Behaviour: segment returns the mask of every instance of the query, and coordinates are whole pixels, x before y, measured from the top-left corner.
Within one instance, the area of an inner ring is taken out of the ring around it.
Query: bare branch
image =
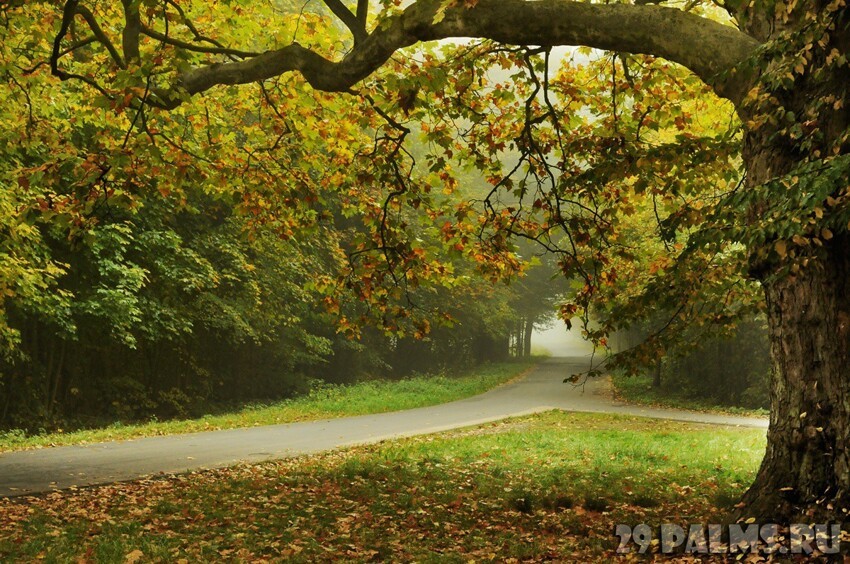
[[[121,68],[126,68],[125,63],[121,56],[108,37],[99,25],[94,15],[89,9],[84,6],[78,5],[75,10],[77,14],[81,15],[85,19],[93,34],[99,42],[103,44],[117,65]]]
[[[366,39],[368,35],[366,31],[365,24],[343,4],[341,0],[322,0],[325,4],[343,23],[353,33],[355,45]],[[361,9],[360,2],[358,2],[358,15]]]
[[[164,43],[190,51],[202,53],[226,55],[241,58],[256,57],[261,53],[238,50],[216,45],[217,46],[209,47],[195,44],[176,39],[165,34],[150,28],[142,24],[140,29],[141,33]]]
[[[183,23],[193,35],[194,40],[200,42],[205,42],[221,49],[220,54],[230,55],[243,58],[257,55],[258,53],[242,51],[228,48],[222,43],[201,33],[179,4],[173,0],[166,0],[166,4],[173,7],[179,14]],[[143,31],[149,35],[148,31],[152,31],[145,27]],[[197,46],[192,46],[193,50],[200,52]],[[189,49],[188,46],[183,48]]]

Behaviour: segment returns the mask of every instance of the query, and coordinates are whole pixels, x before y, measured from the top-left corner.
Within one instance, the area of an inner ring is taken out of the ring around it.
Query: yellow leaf
[[[436,12],[432,21],[432,25],[436,25],[440,23],[445,19],[446,15],[446,11],[452,1],[444,1],[438,8]]]
[[[783,259],[787,254],[787,244],[784,240],[780,240],[775,243],[774,247],[777,253]]]
[[[125,555],[125,561],[124,559],[125,564],[134,564],[138,562],[145,554],[140,550],[136,549]]]
[[[829,240],[833,238],[833,234],[830,229],[826,228],[823,228],[821,234],[823,239],[825,240]]]

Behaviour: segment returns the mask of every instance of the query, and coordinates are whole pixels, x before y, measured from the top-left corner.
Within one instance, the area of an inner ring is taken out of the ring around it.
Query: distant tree
[[[533,332],[535,328],[544,328],[550,323],[557,310],[557,305],[568,292],[568,282],[560,273],[555,256],[544,255],[540,257],[533,256],[529,267],[525,270],[524,275],[515,280],[512,286],[512,294],[509,304],[514,314],[514,328],[511,333],[515,357],[530,357]],[[520,254],[531,254],[535,249],[526,243]]]

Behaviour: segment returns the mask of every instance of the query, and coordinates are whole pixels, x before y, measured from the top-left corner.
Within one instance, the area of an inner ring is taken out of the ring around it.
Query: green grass
[[[612,377],[615,393],[618,398],[628,402],[659,407],[666,407],[724,414],[760,417],[767,417],[769,414],[768,410],[718,405],[708,401],[702,401],[678,394],[674,390],[652,387],[652,377],[647,375],[626,376],[614,373]]]
[[[507,362],[487,364],[459,376],[424,375],[397,381],[369,381],[347,386],[322,386],[304,396],[268,405],[250,406],[235,412],[221,415],[208,415],[197,419],[157,421],[131,425],[116,424],[108,427],[63,433],[54,433],[28,436],[19,431],[0,433],[0,452],[50,446],[90,443],[147,436],[163,435],[265,425],[395,411],[449,402],[482,393],[518,376],[535,364],[537,359],[521,362]]]
[[[465,562],[474,561],[556,561],[611,562],[615,557],[614,524],[718,523],[753,478],[764,447],[764,431],[669,422],[624,416],[552,412],[451,432],[289,460],[49,495],[17,501],[0,499],[0,561],[130,561],[255,561],[263,559],[301,562],[370,561]]]

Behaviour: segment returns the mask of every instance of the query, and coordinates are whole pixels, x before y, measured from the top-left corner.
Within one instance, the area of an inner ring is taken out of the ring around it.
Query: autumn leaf
[[[783,240],[778,240],[774,245],[775,250],[780,257],[780,258],[784,258],[787,254],[787,242]]]

